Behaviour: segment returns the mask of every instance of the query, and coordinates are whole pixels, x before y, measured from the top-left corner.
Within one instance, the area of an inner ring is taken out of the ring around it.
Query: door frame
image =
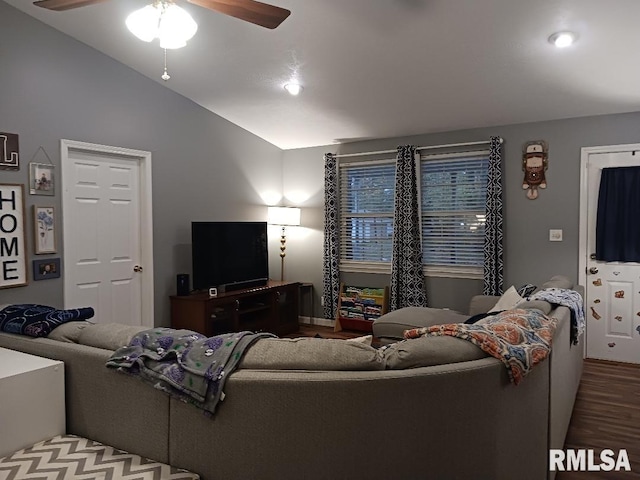
[[[72,151],[78,151],[118,156],[123,160],[137,162],[140,167],[139,202],[140,210],[140,221],[141,263],[144,267],[141,273],[141,325],[154,327],[153,238],[151,152],[64,139],[61,139],[60,145],[61,149],[62,210],[63,226],[63,265],[66,272],[68,265],[68,247],[64,239],[73,233],[70,221],[64,213],[69,206],[71,201],[68,190],[65,186],[70,180],[69,158]],[[67,294],[70,290],[69,277],[64,275],[63,287],[65,308],[69,308]]]
[[[587,251],[588,247],[588,232],[587,228],[588,222],[587,198],[588,192],[588,178],[587,163],[591,154],[614,153],[640,151],[640,144],[622,144],[618,145],[586,147],[581,147],[580,182],[580,197],[579,206],[580,210],[579,233],[579,260],[578,283],[585,287],[585,297],[586,295],[587,275],[586,271],[587,265],[587,257],[591,253]]]

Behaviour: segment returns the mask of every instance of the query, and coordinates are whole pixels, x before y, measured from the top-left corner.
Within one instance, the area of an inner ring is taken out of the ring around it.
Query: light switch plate
[[[549,232],[549,241],[556,241],[558,242],[563,240],[563,230],[561,229],[550,229]]]

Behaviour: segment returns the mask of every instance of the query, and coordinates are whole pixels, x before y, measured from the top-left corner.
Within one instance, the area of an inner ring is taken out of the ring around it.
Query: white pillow
[[[493,307],[489,312],[492,312],[508,310],[515,308],[517,304],[525,300],[519,295],[514,286],[511,286],[500,298],[499,300]]]

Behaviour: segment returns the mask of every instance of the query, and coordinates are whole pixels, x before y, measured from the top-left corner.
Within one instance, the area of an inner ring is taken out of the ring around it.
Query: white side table
[[[66,433],[65,415],[64,363],[3,348],[0,349],[0,458],[44,440]]]

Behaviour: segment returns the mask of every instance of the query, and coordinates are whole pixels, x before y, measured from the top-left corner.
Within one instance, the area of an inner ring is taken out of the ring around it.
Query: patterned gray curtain
[[[390,297],[390,310],[411,306],[426,306],[427,302],[422,262],[422,251],[416,165],[416,150],[414,146],[399,146],[397,156],[395,190],[394,224]]]
[[[502,152],[502,141],[500,137],[490,137],[489,164],[486,203],[486,215],[484,249],[484,278],[483,295],[501,295],[503,291],[503,216],[501,156]]]
[[[325,162],[324,200],[325,208],[324,235],[323,270],[324,318],[335,319],[337,309],[340,285],[339,266],[339,239],[338,216],[338,184],[336,159],[333,154],[325,154],[324,158]]]

